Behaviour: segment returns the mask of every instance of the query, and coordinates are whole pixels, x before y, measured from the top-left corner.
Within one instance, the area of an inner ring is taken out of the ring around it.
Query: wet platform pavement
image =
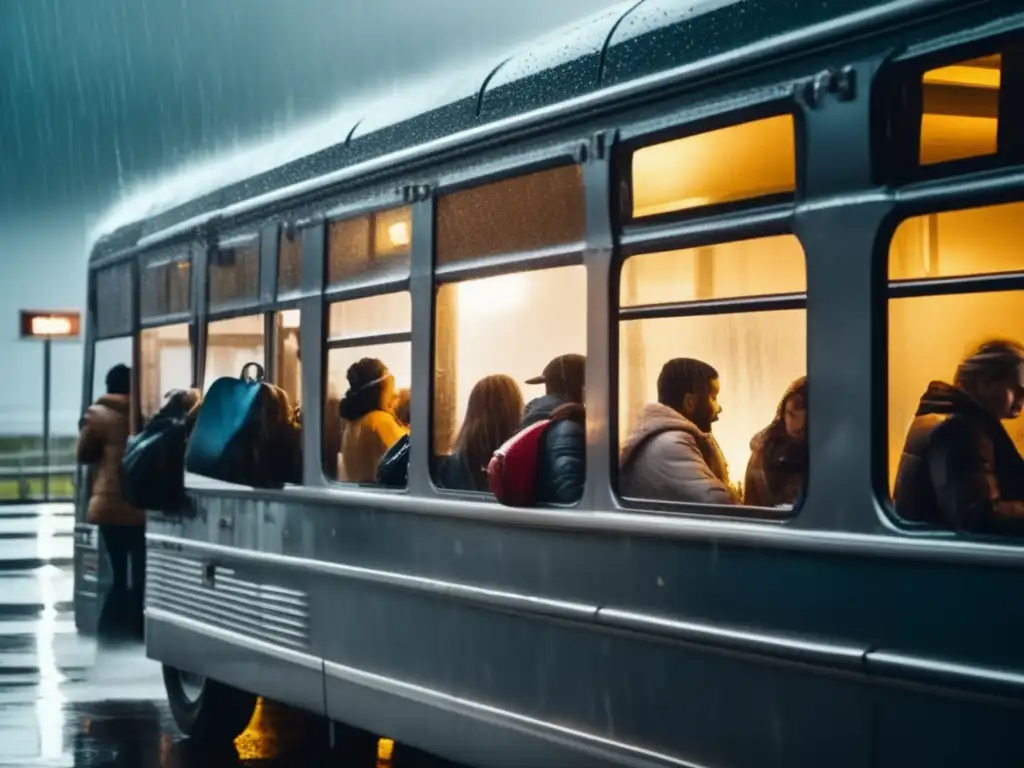
[[[300,713],[262,702],[247,731],[220,755],[192,744],[178,733],[166,705],[159,664],[145,658],[142,645],[110,645],[76,634],[73,613],[73,518],[70,505],[0,507],[0,768],[30,768],[35,766],[199,768],[221,766],[379,768],[458,768],[451,764],[384,741],[358,755],[327,744],[326,725]]]

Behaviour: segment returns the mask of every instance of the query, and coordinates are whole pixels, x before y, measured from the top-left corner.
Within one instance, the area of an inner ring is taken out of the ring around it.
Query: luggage
[[[286,483],[301,483],[301,438],[295,410],[284,391],[266,381],[263,367],[256,363],[247,363],[238,378],[223,377],[214,381],[205,397],[185,454],[186,471],[226,482],[262,488],[280,488]]]
[[[140,433],[129,438],[122,461],[121,487],[124,500],[135,508],[169,512],[179,509],[184,500],[185,451],[192,419],[181,398],[175,398],[168,402],[153,418]]]

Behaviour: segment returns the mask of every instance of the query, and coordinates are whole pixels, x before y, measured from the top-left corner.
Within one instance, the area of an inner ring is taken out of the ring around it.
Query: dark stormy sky
[[[573,20],[616,4],[618,0],[0,0],[0,265],[0,338],[5,358],[24,374],[0,396],[0,426],[38,422],[40,351],[16,339],[16,309],[24,307],[79,307],[84,301],[85,227],[118,199],[121,190],[195,159],[299,124],[305,118],[342,105],[348,96],[386,93],[410,78],[460,68],[460,63],[481,60]],[[78,405],[80,350],[68,346],[57,351],[55,361],[63,374],[55,384],[58,423],[73,424]]]

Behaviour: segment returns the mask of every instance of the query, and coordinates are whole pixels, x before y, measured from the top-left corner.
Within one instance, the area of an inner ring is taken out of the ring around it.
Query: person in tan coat
[[[719,379],[717,370],[702,361],[677,357],[664,365],[658,379],[658,402],[645,406],[638,423],[628,437],[620,455],[620,491],[623,496],[640,499],[726,505],[736,505],[739,500],[730,487],[727,465],[721,450],[710,430],[722,410],[718,403]]]
[[[116,365],[106,375],[106,393],[88,408],[81,421],[76,450],[78,463],[95,467],[86,521],[98,525],[110,563],[113,580],[108,605],[130,591],[134,594],[129,602],[135,615],[130,618],[137,632],[142,630],[142,595],[145,570],[145,512],[126,504],[121,495],[121,465],[130,429],[130,407],[131,369],[124,365]],[[129,565],[131,572],[131,587],[129,591]]]

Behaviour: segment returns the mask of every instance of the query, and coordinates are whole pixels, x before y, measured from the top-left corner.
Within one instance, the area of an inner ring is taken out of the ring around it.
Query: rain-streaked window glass
[[[140,339],[139,399],[143,423],[147,423],[163,406],[166,394],[175,389],[189,389],[192,385],[192,356],[187,323],[141,330]]]
[[[328,331],[323,433],[323,472],[329,479],[358,484],[376,484],[378,466],[386,451],[409,430],[409,415],[412,375],[411,332],[411,299],[408,291],[404,291],[332,303],[328,309]]]
[[[662,253],[635,255],[624,262],[621,274],[619,346],[619,440],[621,455],[618,490],[625,497],[652,501],[793,508],[802,494],[807,475],[805,261],[800,243],[792,234]],[[764,297],[739,309],[733,303],[708,313],[708,301]],[[688,314],[689,302],[700,302],[700,311]],[[643,311],[660,309],[657,317],[642,317]],[[684,461],[674,468],[658,462]],[[680,442],[681,433],[692,438]]]
[[[125,263],[99,270],[95,275],[95,304],[97,331],[100,336],[112,336],[130,333],[132,329],[132,291],[131,268],[129,264]]]
[[[406,206],[380,211],[355,218],[331,221],[328,228],[328,265],[327,280],[329,285],[343,283],[354,278],[371,275],[375,277],[401,277],[409,275],[412,231],[411,226],[411,207]]]
[[[1013,362],[1024,339],[1024,290],[1019,289],[1024,263],[1019,247],[1024,235],[1024,204],[1018,203],[933,213],[905,220],[898,226],[890,245],[890,278],[914,277],[914,296],[900,294],[904,287],[897,279],[889,283],[888,322],[888,456],[889,486],[898,518],[970,534],[1024,533],[1011,519],[1024,511],[1024,496],[1014,471],[1005,471],[1021,462],[1018,452],[1024,451],[1024,419],[1017,418],[1024,389]],[[960,424],[978,425],[991,436],[993,454],[983,460],[984,443],[956,439],[957,464],[944,465],[940,453],[923,452],[922,444],[935,445],[934,426],[958,416]],[[972,465],[992,467],[991,479],[1005,504],[992,505],[988,489],[979,497],[966,473]],[[920,459],[920,465],[950,479],[946,494],[937,494],[926,476],[914,476],[912,460],[901,466],[903,452]],[[957,281],[981,274],[992,276],[983,287],[964,285],[961,293],[954,292]],[[982,343],[996,341],[994,349],[976,356]],[[919,295],[930,280],[934,281],[935,295]],[[1010,439],[999,440],[1003,429]]]
[[[279,238],[277,284],[278,295],[298,291],[301,287],[301,234],[297,229],[282,226]]]
[[[795,191],[796,181],[794,119],[788,113],[639,148],[632,155],[632,216],[637,218]]]
[[[293,404],[301,404],[301,383],[300,324],[300,309],[289,309],[275,313],[276,332],[274,358],[274,383],[286,392]]]
[[[569,165],[508,179],[446,195],[438,200],[437,209],[435,254],[438,265],[487,256],[537,251],[582,242],[585,236],[585,211],[581,171],[578,165]]]
[[[924,73],[922,80],[922,106],[919,159],[922,166],[960,159],[994,154],[997,150],[999,97],[1000,93],[1002,56],[996,54],[930,70]]]
[[[241,245],[217,249],[210,255],[209,274],[209,302],[211,308],[219,308],[259,301],[260,255],[258,238]]]
[[[567,266],[443,284],[438,288],[436,301],[433,422],[434,480],[438,485],[453,490],[484,492],[487,488],[484,472],[491,453],[520,427],[525,411],[539,418],[564,401],[581,403],[584,387],[582,364],[586,349],[586,274],[584,266]],[[580,417],[578,454],[559,482],[551,481],[538,487],[538,503],[575,503],[583,482],[583,423]],[[566,355],[565,364],[550,367],[551,381],[539,381],[553,361]]]
[[[257,314],[209,322],[207,329],[206,358],[203,385],[203,391],[207,391],[214,381],[222,377],[238,377],[246,365],[251,362],[265,366],[265,342],[264,315]]]
[[[143,319],[186,313],[190,310],[191,278],[190,262],[187,255],[175,254],[160,254],[144,260],[140,266],[140,314]]]

